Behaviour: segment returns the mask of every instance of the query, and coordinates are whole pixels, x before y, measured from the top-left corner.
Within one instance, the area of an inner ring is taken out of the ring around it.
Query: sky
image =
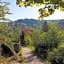
[[[30,19],[38,19],[39,14],[38,11],[39,8],[37,7],[33,8],[29,7],[28,8],[20,7],[17,5],[16,4],[16,0],[1,0],[5,2],[10,2],[10,5],[8,6],[10,10],[11,13],[14,13],[10,15],[6,15],[6,17],[12,20],[23,19],[27,18]],[[64,12],[59,12],[61,11],[56,10],[54,14],[49,16],[49,17],[44,18],[44,19],[48,20],[52,20],[55,19],[53,20],[60,19],[64,19]]]

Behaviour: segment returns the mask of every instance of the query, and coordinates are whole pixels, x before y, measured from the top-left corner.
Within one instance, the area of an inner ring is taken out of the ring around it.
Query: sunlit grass
[[[44,64],[52,64],[48,61],[45,61]]]
[[[28,45],[27,47],[31,49],[33,52],[35,50],[34,46],[32,46]]]
[[[22,62],[20,63],[25,64],[24,60],[25,58],[23,48],[22,46],[20,51]]]
[[[0,64],[10,64],[9,60],[8,59],[1,56],[0,57]]]

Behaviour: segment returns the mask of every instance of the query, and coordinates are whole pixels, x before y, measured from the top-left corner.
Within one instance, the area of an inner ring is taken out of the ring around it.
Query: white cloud
[[[43,19],[49,20],[53,20],[54,19],[55,20],[60,19],[64,19],[64,12],[62,12],[58,10],[56,10],[53,15],[51,15],[48,17],[47,17]]]

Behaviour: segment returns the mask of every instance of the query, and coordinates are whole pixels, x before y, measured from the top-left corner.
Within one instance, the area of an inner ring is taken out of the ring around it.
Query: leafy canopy
[[[39,10],[38,12],[40,13],[39,18],[39,19],[43,19],[43,17],[46,17],[52,14],[53,14],[56,9],[59,9],[63,11],[64,9],[64,0],[16,0],[16,4],[20,7],[24,6],[25,7],[31,6],[30,7],[36,6],[40,7],[38,6],[42,6]]]

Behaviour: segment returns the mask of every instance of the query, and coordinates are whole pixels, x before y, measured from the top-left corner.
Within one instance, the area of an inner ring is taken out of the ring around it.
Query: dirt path
[[[24,60],[25,64],[45,64],[38,58],[36,57],[38,56],[34,56],[31,51],[32,50],[26,47],[23,48],[23,52],[25,59]]]
[[[41,60],[42,59],[37,58],[37,56],[34,56],[31,49],[26,47],[22,47],[23,52],[22,50],[22,52],[25,59],[24,59],[23,63],[16,61],[18,60],[12,60],[14,59],[10,60],[10,63],[7,64],[44,64]],[[0,64],[5,64],[7,63],[1,63],[0,61]]]

